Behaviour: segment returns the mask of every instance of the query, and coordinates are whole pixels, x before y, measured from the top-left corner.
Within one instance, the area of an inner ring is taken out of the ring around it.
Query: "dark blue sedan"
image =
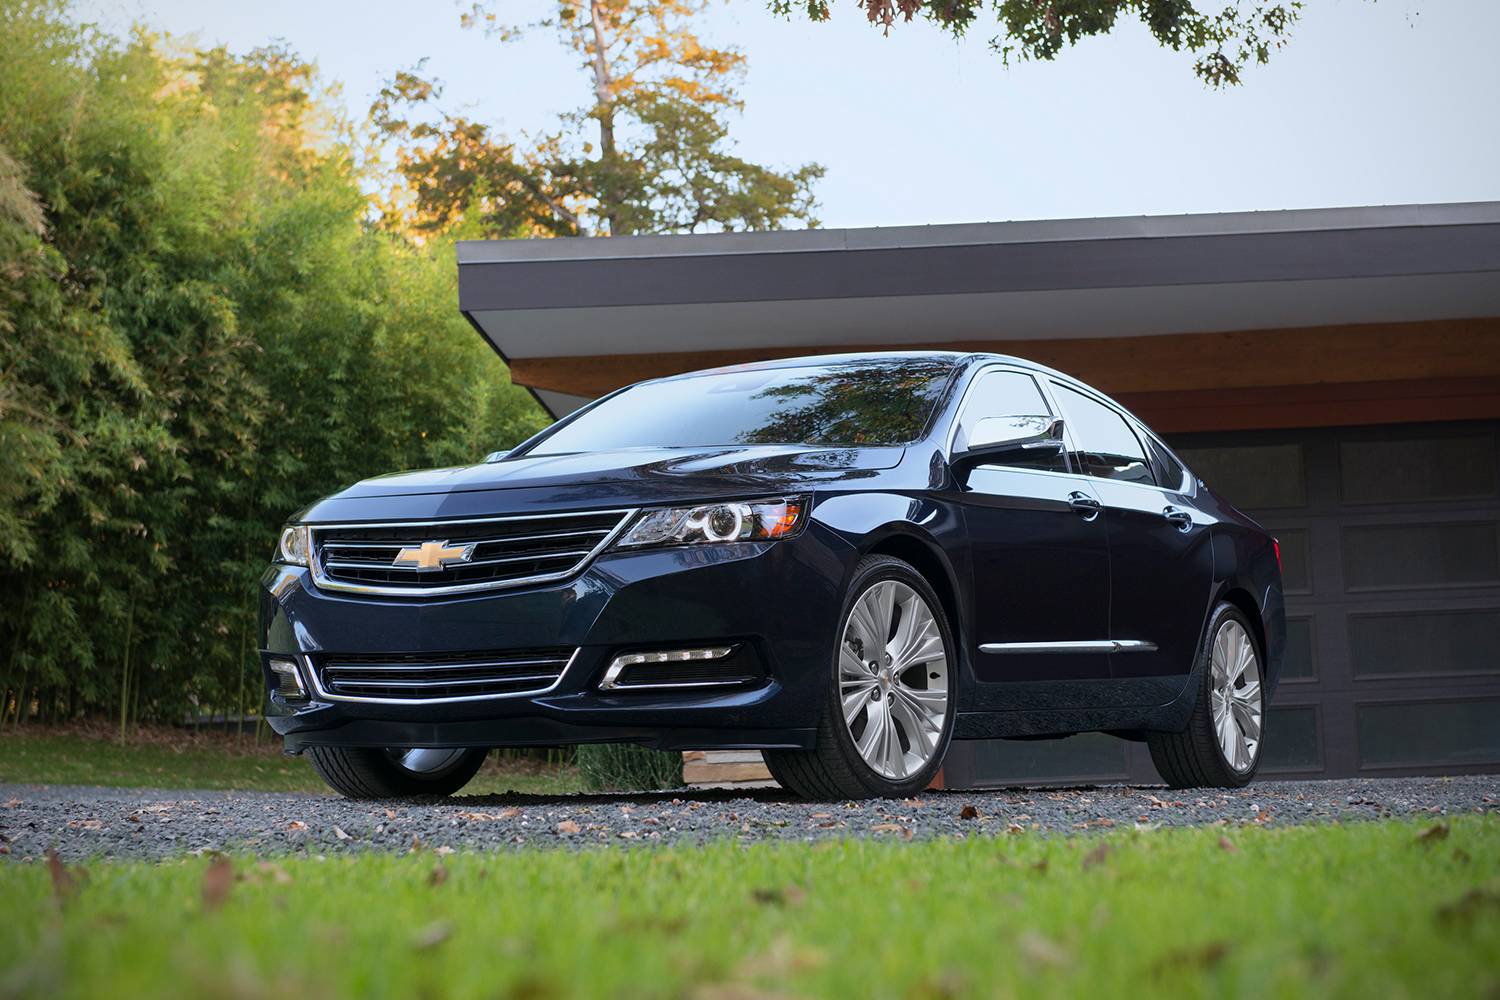
[[[629,742],[667,750],[759,748],[778,782],[813,799],[910,795],[931,783],[952,739],[1040,739],[1096,730],[1149,743],[1158,770],[1174,786],[1244,786],[1257,771],[1266,704],[1276,686],[1286,639],[1277,542],[1196,478],[1156,435],[1105,396],[1060,373],[1018,359],[988,354],[896,353],[798,358],[638,383],[586,406],[511,451],[476,465],[367,479],[302,510],[282,533],[277,562],[264,574],[259,639],[278,732],[340,792],[357,797],[452,793],[466,784],[490,747]]]

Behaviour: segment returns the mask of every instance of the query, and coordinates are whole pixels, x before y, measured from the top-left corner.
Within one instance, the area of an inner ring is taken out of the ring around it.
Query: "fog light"
[[[600,685],[600,689],[610,689],[623,686],[617,683],[621,672],[632,665],[714,660],[725,658],[734,650],[735,646],[724,646],[624,654],[615,657],[610,664]]]
[[[307,694],[298,668],[294,660],[278,658],[268,658],[267,663],[277,682],[272,694],[288,700],[306,700]]]

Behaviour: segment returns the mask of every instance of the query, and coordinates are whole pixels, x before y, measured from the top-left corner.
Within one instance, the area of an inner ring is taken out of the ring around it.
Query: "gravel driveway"
[[[1409,816],[1426,817],[1500,811],[1500,775],[1257,783],[1244,791],[1171,791],[1158,787],[1102,786],[1029,790],[928,792],[916,799],[804,804],[779,791],[691,792],[616,795],[522,796],[516,794],[372,803],[319,794],[207,792],[0,784],[0,861],[37,859],[53,844],[63,857],[153,858],[208,849],[318,855],[376,850],[405,851],[416,845],[441,850],[620,845],[699,844],[722,838],[750,842],[869,836],[907,838],[1035,832],[1053,835],[1132,826],[1189,826],[1216,823],[1278,825]]]

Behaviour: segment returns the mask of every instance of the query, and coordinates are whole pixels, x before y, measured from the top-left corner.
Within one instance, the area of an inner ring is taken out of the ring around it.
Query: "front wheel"
[[[1248,620],[1236,606],[1226,602],[1215,607],[1200,655],[1200,687],[1195,708],[1187,729],[1180,733],[1148,733],[1148,743],[1158,771],[1171,788],[1208,787],[1237,788],[1249,784],[1260,762],[1264,716],[1264,675],[1260,653]]]
[[[313,746],[307,748],[306,755],[313,768],[333,789],[350,798],[359,799],[391,798],[430,795],[446,796],[457,792],[469,782],[482,764],[488,752],[485,748],[382,748]]]
[[[946,615],[932,587],[912,566],[893,557],[867,557],[857,566],[840,616],[836,647],[831,651],[825,711],[814,750],[763,750],[766,765],[778,782],[807,799],[827,799],[910,796],[928,786],[942,763],[953,732],[956,652]]]

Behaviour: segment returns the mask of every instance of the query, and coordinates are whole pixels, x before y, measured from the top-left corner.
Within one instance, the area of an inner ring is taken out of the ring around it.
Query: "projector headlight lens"
[[[805,522],[810,505],[806,498],[788,498],[774,501],[749,503],[737,502],[645,511],[616,544],[614,548],[640,548],[658,546],[704,544],[737,541],[774,540],[788,537],[800,531]]]
[[[310,565],[311,546],[310,529],[306,526],[286,526],[281,533],[278,546],[278,557],[281,562],[305,567]]]

